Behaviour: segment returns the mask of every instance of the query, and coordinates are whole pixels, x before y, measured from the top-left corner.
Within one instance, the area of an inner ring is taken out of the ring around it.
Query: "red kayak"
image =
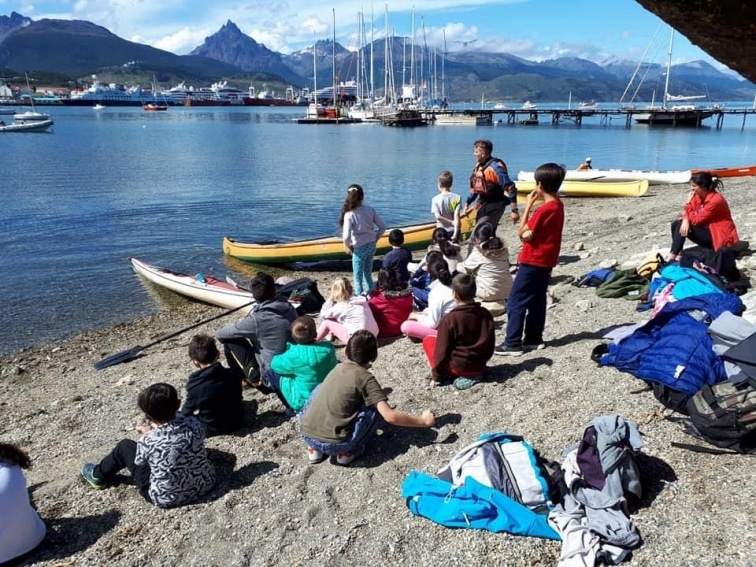
[[[756,165],[751,166],[708,169],[693,169],[691,173],[708,172],[715,176],[722,178],[731,177],[735,177],[756,176]]]

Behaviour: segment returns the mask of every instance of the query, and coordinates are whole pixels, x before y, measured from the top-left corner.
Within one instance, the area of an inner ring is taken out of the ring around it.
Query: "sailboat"
[[[163,95],[163,102],[159,101],[157,97],[158,89],[156,78],[153,74],[152,90],[153,96],[153,100],[143,104],[143,109],[148,112],[163,111],[168,111],[168,105],[167,101]]]
[[[663,99],[661,108],[654,107],[653,103],[645,112],[635,114],[634,118],[637,123],[653,125],[700,125],[701,121],[713,115],[713,110],[699,109],[692,105],[668,105],[668,102],[693,100],[706,97],[673,95],[669,94],[669,88],[672,60],[672,55],[674,40],[674,29],[671,28]]]
[[[50,115],[45,113],[36,112],[35,108],[34,99],[30,86],[29,78],[27,73],[25,73],[25,77],[29,94],[29,98],[32,110],[21,113],[14,114],[13,116],[15,123],[20,123],[41,122],[50,121],[50,126],[53,123]]]

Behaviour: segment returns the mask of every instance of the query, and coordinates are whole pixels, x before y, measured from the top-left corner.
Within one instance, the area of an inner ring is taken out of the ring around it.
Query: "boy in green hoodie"
[[[288,343],[284,352],[273,357],[270,368],[263,376],[263,384],[277,395],[283,404],[290,410],[297,412],[304,407],[312,392],[336,365],[337,361],[333,344],[327,341],[315,342],[317,332],[315,322],[310,316],[303,316],[294,320],[291,326],[292,343]]]

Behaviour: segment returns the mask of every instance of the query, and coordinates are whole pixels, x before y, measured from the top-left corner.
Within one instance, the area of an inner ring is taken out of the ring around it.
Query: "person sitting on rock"
[[[683,247],[687,238],[701,247],[717,252],[724,247],[733,246],[739,242],[739,237],[728,205],[723,195],[719,191],[724,187],[721,180],[704,171],[692,174],[690,182],[691,190],[680,217],[671,224],[672,242],[669,260],[676,261],[680,259]]]
[[[493,302],[505,304],[512,286],[512,278],[510,272],[509,255],[507,247],[502,240],[495,235],[493,226],[489,223],[484,223],[476,227],[472,238],[474,245],[469,255],[459,267],[460,272],[474,275],[475,279],[477,292],[476,299],[482,302]]]
[[[366,329],[377,337],[379,329],[368,303],[368,299],[361,295],[355,296],[349,279],[341,277],[335,280],[331,287],[329,295],[322,307],[320,313],[321,323],[318,327],[316,340],[320,341],[334,337],[346,345],[350,336],[359,330]]]
[[[402,336],[401,325],[407,320],[413,309],[413,297],[411,288],[398,282],[394,273],[383,269],[379,271],[377,288],[371,292],[368,301],[379,330],[378,337],[383,338]]]
[[[377,342],[375,336],[367,330],[359,330],[351,336],[346,347],[346,360],[334,368],[313,394],[301,416],[301,431],[307,448],[308,458],[311,464],[320,462],[330,455],[335,455],[337,464],[346,466],[363,453],[369,440],[377,429],[384,423],[395,426],[429,428],[435,424],[435,417],[430,410],[425,410],[419,417],[393,409],[388,403],[387,395],[369,369],[378,356]]]

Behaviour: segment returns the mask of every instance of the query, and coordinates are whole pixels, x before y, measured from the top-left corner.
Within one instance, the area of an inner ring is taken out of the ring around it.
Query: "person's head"
[[[400,291],[405,288],[398,279],[397,274],[393,271],[382,269],[378,272],[377,283],[377,287],[383,291]]]
[[[451,285],[456,303],[466,303],[474,300],[477,290],[474,276],[467,274],[457,274],[453,279]]]
[[[353,288],[349,279],[344,277],[340,277],[335,279],[330,289],[329,298],[334,302],[348,302],[353,295]]]
[[[458,250],[456,246],[449,240],[440,240],[438,243],[439,248],[443,255],[444,259],[452,259],[458,257]]]
[[[476,226],[473,236],[473,241],[480,249],[487,250],[498,249],[503,247],[502,241],[495,235],[496,233],[494,226],[488,222],[484,222]]]
[[[205,334],[197,334],[192,337],[189,344],[188,353],[191,360],[200,366],[206,366],[212,364],[218,360],[219,356],[219,352],[214,338]]]
[[[399,229],[394,229],[389,232],[388,239],[389,242],[392,246],[399,247],[403,245],[405,240],[403,231]]]
[[[7,443],[0,442],[0,463],[12,466],[17,466],[23,469],[27,469],[31,467],[31,461],[28,454],[15,445]]]
[[[452,188],[453,182],[453,175],[451,171],[445,170],[440,173],[437,179],[438,189],[441,191],[448,191]]]
[[[348,187],[345,200],[342,206],[339,223],[342,227],[346,213],[355,209],[361,205],[364,199],[364,192],[362,187],[357,184],[353,184]]]
[[[440,227],[436,227],[432,233],[432,244],[438,244],[442,241],[450,239],[448,231]]]
[[[428,265],[428,272],[432,280],[437,280],[448,287],[452,281],[452,277],[447,262],[442,259],[438,259]]]
[[[691,188],[697,195],[702,197],[709,193],[722,189],[723,185],[722,181],[707,171],[700,171],[702,172],[697,172],[691,175],[690,182]]]
[[[585,163],[589,165],[590,165],[592,161],[591,157],[586,157],[585,159]]]
[[[262,302],[274,299],[276,296],[276,291],[274,279],[271,275],[264,272],[260,272],[250,279],[250,290],[255,301]]]
[[[486,160],[491,156],[493,149],[493,145],[491,141],[486,139],[479,139],[474,142],[474,156],[476,160],[480,163]]]
[[[565,177],[566,172],[564,168],[558,164],[554,163],[546,163],[539,166],[535,171],[534,176],[537,186],[545,193],[552,195],[557,193]]]
[[[301,316],[294,320],[291,326],[291,334],[293,342],[297,344],[311,344],[315,341],[317,334],[316,325],[314,319],[308,316]]]
[[[144,413],[148,419],[158,424],[162,424],[167,423],[174,419],[180,403],[176,389],[172,385],[164,383],[157,383],[151,385],[140,392],[138,398],[138,406]]]
[[[427,253],[425,259],[426,266],[428,266],[432,263],[437,260],[444,260],[444,256],[442,252],[438,250],[432,250]]]
[[[377,359],[378,350],[376,337],[370,331],[363,329],[357,331],[350,337],[345,350],[346,357],[351,361],[363,366],[368,366]]]

